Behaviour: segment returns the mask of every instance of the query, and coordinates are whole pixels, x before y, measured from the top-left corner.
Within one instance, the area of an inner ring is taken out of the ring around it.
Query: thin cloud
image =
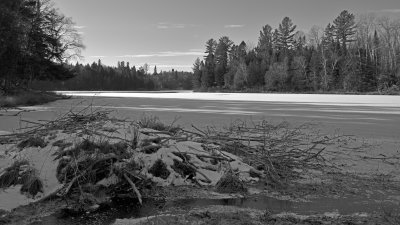
[[[385,9],[381,10],[381,12],[397,13],[400,13],[400,9]]]
[[[123,55],[117,56],[115,57],[124,58],[144,58],[153,57],[156,55],[152,54],[137,54],[135,55]]]
[[[241,28],[245,26],[245,25],[236,24],[232,24],[230,25],[225,25],[224,28]]]
[[[189,49],[189,51],[196,52],[201,52],[205,50],[201,49]]]
[[[204,55],[205,53],[201,51],[189,51],[185,52],[175,51],[167,51],[163,52],[160,52],[159,56],[169,57],[180,56],[197,56]]]
[[[181,29],[186,27],[186,25],[185,24],[171,23],[163,22],[159,22],[161,23],[158,23],[156,27],[159,29]]]
[[[85,26],[81,26],[75,25],[74,28],[77,29],[83,29],[87,27]]]
[[[125,55],[118,56],[116,57],[123,58],[141,58],[160,57],[169,57],[188,56],[203,56],[205,53],[201,51],[185,51],[187,52],[181,51],[162,51],[164,52],[160,52],[151,54],[143,54]]]
[[[159,29],[181,29],[186,28],[199,27],[200,25],[195,24],[191,24],[175,23],[164,22],[160,22],[156,24],[156,27]]]
[[[91,58],[105,58],[108,56],[98,55],[99,56],[93,55],[95,56],[88,56]]]

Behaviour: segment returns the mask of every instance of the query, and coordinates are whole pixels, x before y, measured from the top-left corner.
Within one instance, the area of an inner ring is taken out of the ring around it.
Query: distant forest
[[[188,90],[192,90],[192,72],[187,72],[177,71],[173,69],[169,71],[157,71],[157,67],[155,66],[152,73],[149,73],[149,68],[147,64],[141,66],[137,70],[135,66],[131,66],[123,61],[118,63],[117,67],[114,67],[103,65],[99,59],[97,63],[87,64],[88,65],[76,64],[75,66],[69,65],[70,69],[76,75],[72,78],[67,80],[53,80],[35,81],[30,84],[30,87],[34,89],[47,90],[119,90],[123,91],[134,90],[142,91],[147,90],[177,90],[181,89]]]
[[[193,83],[194,89],[206,91],[215,90],[292,92],[380,92],[399,91],[400,77],[400,20],[393,20],[387,17],[377,17],[373,14],[362,15],[357,18],[344,9],[333,22],[327,25],[325,29],[315,26],[306,34],[301,31],[296,31],[296,26],[289,17],[285,17],[276,29],[266,24],[260,32],[257,45],[242,42],[238,45],[225,36],[217,40],[211,39],[206,42],[206,55],[203,60],[197,59],[193,66],[194,78]]]

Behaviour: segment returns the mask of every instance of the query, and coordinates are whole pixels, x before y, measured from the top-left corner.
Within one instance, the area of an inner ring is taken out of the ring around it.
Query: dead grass
[[[7,188],[14,185],[22,185],[20,191],[23,193],[27,193],[32,196],[36,196],[39,192],[43,192],[43,185],[42,181],[38,178],[36,170],[30,166],[28,160],[20,160],[14,162],[10,167],[6,168],[4,172],[0,176],[0,188]]]
[[[153,129],[159,131],[165,131],[174,134],[181,130],[181,128],[175,124],[177,120],[177,118],[169,125],[167,125],[160,121],[160,120],[157,116],[149,115],[141,115],[143,116],[139,119],[138,123],[141,128],[148,128]]]
[[[128,147],[126,143],[122,142],[111,144],[107,141],[97,142],[87,139],[84,140],[73,148],[59,151],[56,155],[55,159],[61,159],[57,168],[57,177],[60,182],[65,183],[71,182],[74,178],[79,177],[82,183],[95,183],[108,176],[111,170],[110,165],[120,159],[128,157],[127,149]]]
[[[241,181],[238,175],[236,175],[233,171],[229,171],[224,174],[224,175],[218,182],[216,185],[216,189],[218,192],[225,193],[243,193],[247,192],[247,189],[243,181]]]
[[[163,179],[167,179],[170,174],[170,173],[167,168],[166,164],[160,159],[158,159],[149,170],[149,173],[153,174],[154,176],[159,177]]]

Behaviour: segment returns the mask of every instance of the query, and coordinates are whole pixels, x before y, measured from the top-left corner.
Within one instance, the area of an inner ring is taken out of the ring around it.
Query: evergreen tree
[[[217,44],[217,42],[213,39],[209,39],[206,43],[206,49],[205,64],[204,69],[202,75],[202,88],[206,88],[214,86],[215,76],[215,52]]]
[[[277,32],[278,37],[277,42],[278,47],[284,51],[286,51],[294,46],[294,42],[293,38],[295,34],[296,25],[294,25],[292,21],[289,17],[285,17],[279,25],[278,34]]]
[[[156,64],[154,67],[153,74],[154,75],[158,75],[157,68]]]
[[[202,63],[199,58],[197,58],[194,64],[192,70],[193,68],[193,79],[192,84],[193,82],[193,88],[196,90],[200,88],[201,86],[202,67]]]
[[[261,57],[260,70],[261,76],[263,76],[267,70],[269,66],[273,59],[273,43],[274,39],[273,34],[272,27],[268,25],[265,25],[260,32],[260,35],[258,40],[258,44],[256,49],[257,55],[260,59]]]
[[[333,21],[334,25],[335,36],[338,42],[341,43],[341,47],[344,55],[345,54],[347,53],[347,43],[355,41],[352,37],[356,32],[355,27],[356,29],[355,19],[354,15],[350,13],[346,10],[343,10],[337,18]]]
[[[209,55],[214,55],[216,49],[217,43],[214,39],[209,39],[206,43],[206,49],[205,54],[206,52],[206,58]]]
[[[224,76],[227,72],[228,68],[228,53],[233,43],[227,36],[225,36],[220,38],[215,51],[215,79],[216,85],[221,87],[224,86]]]

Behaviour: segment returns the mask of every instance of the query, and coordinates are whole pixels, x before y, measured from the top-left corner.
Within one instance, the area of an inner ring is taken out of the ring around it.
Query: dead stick
[[[142,197],[139,191],[136,186],[132,181],[126,174],[125,172],[123,175],[124,177],[128,182],[131,186],[133,190],[136,194],[138,198],[140,204],[142,205]]]
[[[206,133],[198,128],[192,124],[192,127],[201,133],[205,135],[201,135],[204,136],[208,137],[207,133]]]
[[[201,158],[209,158],[219,160],[234,161],[233,159],[229,158],[229,159],[227,158],[215,156],[211,156],[207,155],[198,154],[187,152],[181,154],[191,154]]]

